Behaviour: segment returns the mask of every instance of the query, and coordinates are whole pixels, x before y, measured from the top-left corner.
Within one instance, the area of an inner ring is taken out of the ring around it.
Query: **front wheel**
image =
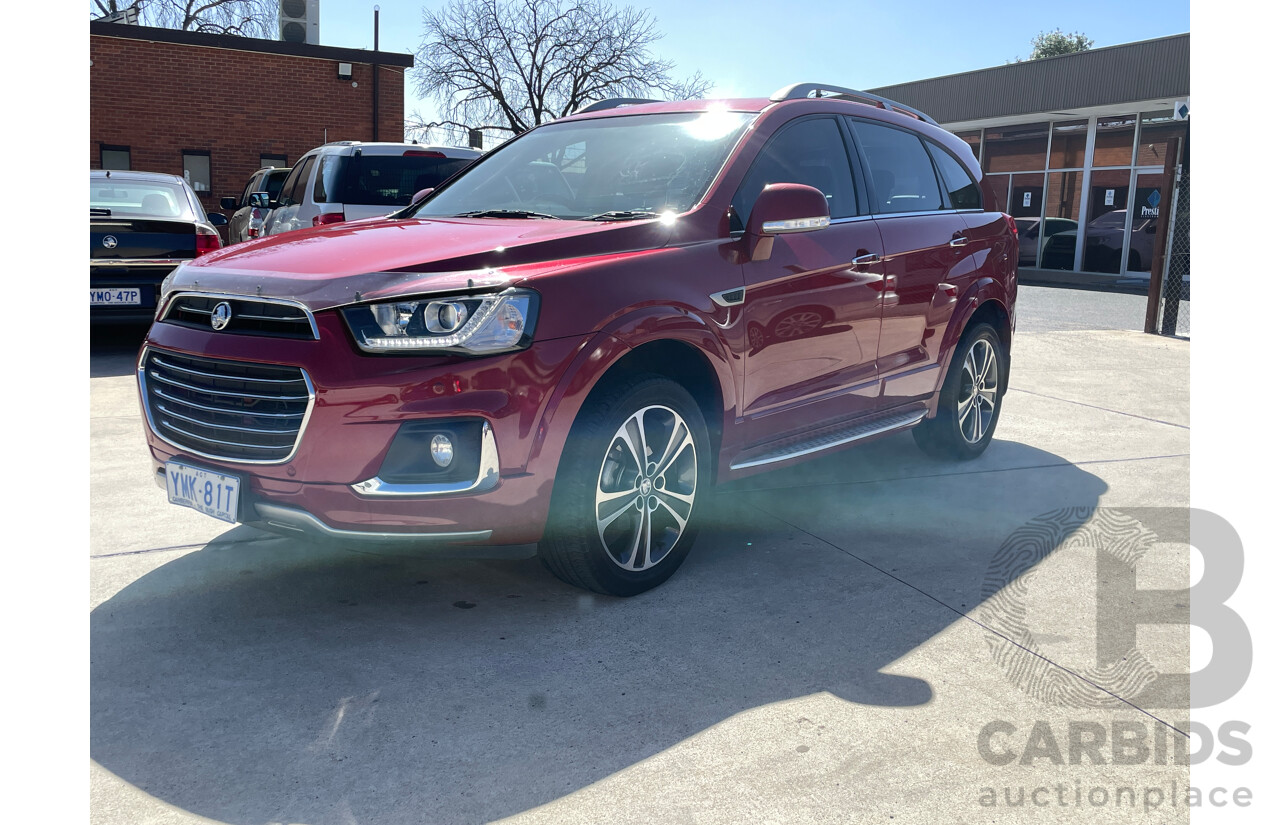
[[[996,330],[988,324],[978,324],[968,330],[958,345],[941,392],[936,416],[921,423],[912,431],[917,444],[924,452],[934,457],[966,460],[978,457],[990,443],[1000,414],[1008,359]]]
[[[709,467],[709,451],[705,423],[697,404],[679,384],[651,375],[615,385],[592,400],[575,424],[559,468],[546,535],[539,545],[539,555],[552,573],[570,584],[609,595],[630,596],[649,590],[667,580],[682,563],[696,536],[695,521]]]

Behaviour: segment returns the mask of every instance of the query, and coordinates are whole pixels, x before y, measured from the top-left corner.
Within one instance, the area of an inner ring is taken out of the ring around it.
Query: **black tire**
[[[663,583],[678,569],[696,539],[698,518],[711,468],[706,425],[697,403],[682,386],[659,376],[641,374],[599,389],[579,414],[558,468],[548,525],[537,551],[548,571],[569,584],[600,593],[618,596],[636,595]],[[664,457],[658,450],[674,444],[678,447],[662,469],[657,466]],[[638,472],[637,453],[644,452],[646,468]],[[638,450],[629,449],[628,441],[648,445]],[[644,427],[644,439],[639,438],[641,421]]]
[[[968,328],[957,346],[939,397],[937,414],[914,428],[912,432],[918,446],[931,457],[958,460],[971,460],[982,454],[990,443],[998,422],[1008,375],[1008,355],[995,328],[984,322]],[[970,354],[988,351],[993,359],[992,368],[998,370],[993,379],[989,378],[983,383],[994,384],[994,393],[985,390],[981,393],[973,392],[972,367],[966,368]],[[974,411],[970,408],[962,417],[961,402],[972,398],[978,405],[977,416],[978,438],[974,438]],[[991,404],[989,411],[983,414],[982,408],[987,403]]]

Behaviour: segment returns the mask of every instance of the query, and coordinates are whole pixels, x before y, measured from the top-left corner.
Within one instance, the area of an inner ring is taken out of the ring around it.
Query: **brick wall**
[[[206,210],[217,211],[220,197],[239,196],[263,154],[286,154],[289,163],[327,140],[372,140],[372,65],[354,63],[351,80],[337,79],[338,60],[333,60],[91,35],[90,168],[100,168],[100,145],[127,146],[131,151],[131,168],[182,175],[183,150],[208,151],[213,191],[200,194]],[[404,67],[380,67],[379,140],[403,140]]]

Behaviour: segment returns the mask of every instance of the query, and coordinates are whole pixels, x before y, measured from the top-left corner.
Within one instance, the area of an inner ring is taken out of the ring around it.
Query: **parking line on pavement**
[[[1008,390],[1057,401],[1086,407],[1098,410],[1136,418],[1152,422],[1189,430],[1190,426],[1112,409],[1069,399],[1048,395],[1010,386]]]

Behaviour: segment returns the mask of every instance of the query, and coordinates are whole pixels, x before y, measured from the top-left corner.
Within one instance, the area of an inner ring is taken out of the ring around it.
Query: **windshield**
[[[699,201],[754,114],[715,110],[705,112],[631,116],[565,122],[541,127],[492,152],[412,213],[418,217],[437,217],[510,211],[564,219],[644,217],[647,213],[686,212]]]
[[[103,178],[91,178],[90,195],[90,208],[110,210],[109,214],[115,216],[194,220],[199,219],[180,184],[160,181],[146,181]]]

